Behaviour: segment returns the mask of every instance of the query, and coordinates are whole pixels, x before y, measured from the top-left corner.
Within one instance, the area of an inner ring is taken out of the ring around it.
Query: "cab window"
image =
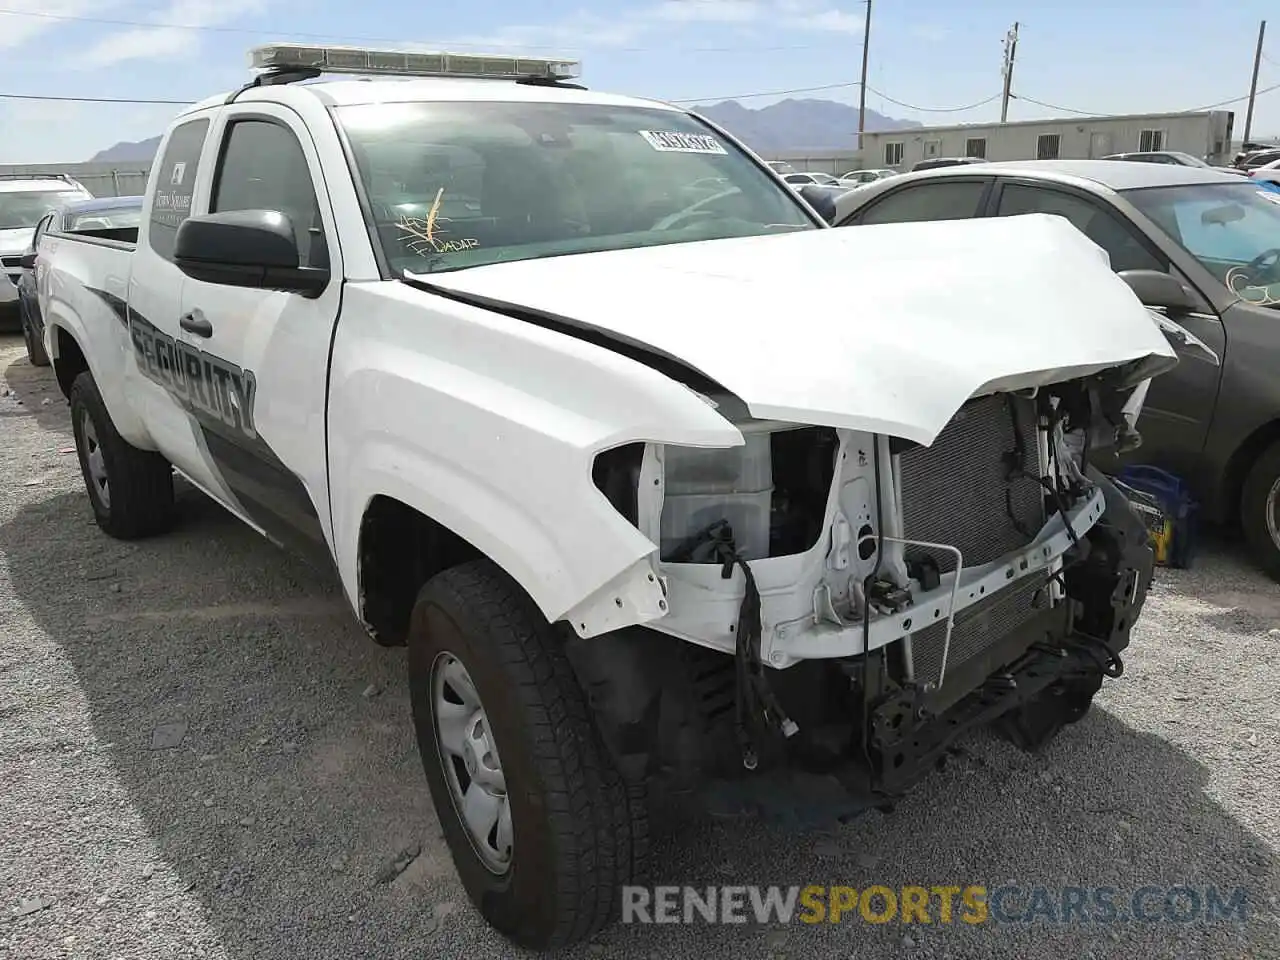
[[[191,214],[191,205],[198,166],[209,126],[207,117],[179,124],[171,133],[159,166],[152,173],[156,183],[152,204],[148,232],[149,244],[156,253],[165,259],[171,260],[178,226]]]
[[[951,180],[923,183],[898,189],[863,210],[856,222],[864,224],[893,223],[974,218],[978,216],[980,203],[986,188],[986,182],[982,180]]]
[[[288,215],[295,233],[302,267],[328,267],[327,250],[321,217],[306,158],[294,133],[282,123],[254,118],[233,121],[228,128],[219,169],[216,176],[210,212],[245,210],[272,210]]]

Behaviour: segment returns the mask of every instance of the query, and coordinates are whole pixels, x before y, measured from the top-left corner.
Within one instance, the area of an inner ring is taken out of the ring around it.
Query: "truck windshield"
[[[350,143],[382,246],[395,272],[432,273],[512,260],[818,228],[787,188],[693,117],[674,111],[611,105],[510,102],[462,102],[353,105],[336,111]]]
[[[1243,300],[1271,307],[1280,307],[1280,194],[1266,185],[1243,181],[1128,190],[1123,195]]]
[[[11,229],[33,227],[47,214],[72,202],[86,199],[86,194],[74,191],[43,190],[45,191],[20,191],[10,192],[0,191],[0,229]]]

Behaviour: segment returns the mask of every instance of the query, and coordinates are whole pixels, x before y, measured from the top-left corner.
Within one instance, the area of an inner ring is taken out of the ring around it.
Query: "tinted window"
[[[163,258],[171,260],[177,229],[190,214],[197,169],[209,125],[207,118],[182,123],[172,131],[161,162],[151,175],[156,183],[148,233],[150,246]]]
[[[300,263],[305,266],[327,266],[327,252],[319,209],[305,155],[293,132],[281,124],[264,120],[240,120],[232,123],[229,128],[211,205],[211,212],[242,210],[271,210],[286,214],[292,223],[300,251]]]
[[[986,185],[983,181],[962,181],[956,180],[921,184],[896,190],[864,211],[859,222],[866,224],[959,219],[975,217]]]
[[[1061,191],[1018,184],[1006,184],[1002,191],[997,214],[1003,216],[1042,213],[1062,216],[1109,254],[1112,268],[1117,271],[1140,269],[1165,270],[1167,266],[1161,262],[1141,243],[1133,229],[1125,225],[1119,218],[1091,200]]]

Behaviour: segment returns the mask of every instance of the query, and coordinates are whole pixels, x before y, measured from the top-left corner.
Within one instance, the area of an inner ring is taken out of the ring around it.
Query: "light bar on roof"
[[[344,46],[326,46],[274,43],[251,48],[249,65],[256,69],[276,71],[311,67],[325,73],[427,77],[467,77],[471,78],[564,80],[581,76],[580,61],[558,58],[538,58],[483,54],[463,54],[444,52],[415,52]]]

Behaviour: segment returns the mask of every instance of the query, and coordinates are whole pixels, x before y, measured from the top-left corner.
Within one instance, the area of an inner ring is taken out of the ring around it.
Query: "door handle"
[[[197,308],[181,316],[179,323],[182,329],[189,332],[202,337],[210,337],[213,333],[212,325]]]

